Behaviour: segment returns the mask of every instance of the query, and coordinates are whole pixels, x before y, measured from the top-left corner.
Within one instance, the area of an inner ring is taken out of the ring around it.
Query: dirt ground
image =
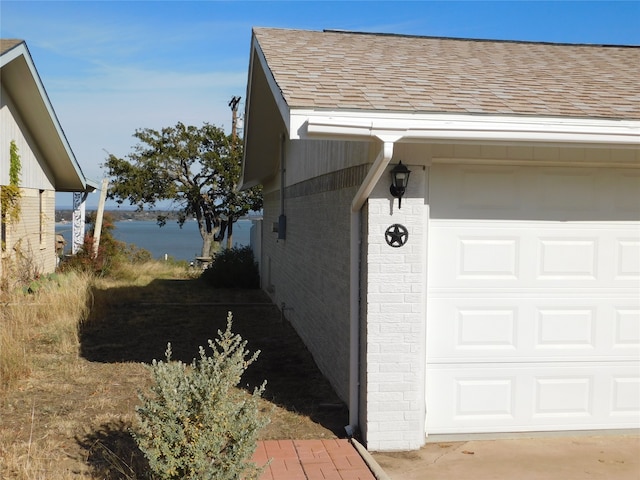
[[[143,287],[123,286],[94,290],[91,317],[79,328],[80,352],[64,356],[51,352],[44,344],[38,350],[35,370],[16,389],[0,399],[0,473],[0,478],[134,478],[142,457],[130,434],[135,418],[134,409],[138,401],[137,392],[149,384],[149,373],[146,367],[153,359],[164,359],[167,342],[171,342],[174,359],[190,362],[198,353],[198,348],[226,327],[227,312],[233,312],[233,331],[247,340],[249,351],[261,350],[257,361],[247,369],[241,387],[249,390],[267,380],[261,409],[270,413],[271,422],[262,432],[261,439],[317,439],[342,437],[348,418],[347,409],[318,370],[311,356],[293,329],[261,290],[214,290],[200,280],[169,279],[154,281]]]

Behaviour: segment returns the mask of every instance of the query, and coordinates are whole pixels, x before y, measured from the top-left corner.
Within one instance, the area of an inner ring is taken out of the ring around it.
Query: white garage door
[[[427,430],[428,434],[629,428],[640,427],[640,171],[631,169],[552,168],[436,165],[430,171],[429,196],[427,334]]]

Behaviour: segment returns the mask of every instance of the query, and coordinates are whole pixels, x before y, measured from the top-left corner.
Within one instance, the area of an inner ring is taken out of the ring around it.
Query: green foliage
[[[242,145],[225,134],[222,129],[206,123],[202,127],[186,126],[180,122],[174,127],[168,127],[160,130],[140,129],[133,135],[139,142],[125,159],[110,154],[104,165],[111,179],[109,197],[120,203],[127,201],[141,210],[146,206],[153,207],[158,201],[171,200],[179,207],[179,224],[183,225],[187,219],[196,218],[203,241],[202,256],[209,256],[212,243],[220,231],[224,219],[229,219],[233,222],[250,211],[262,209],[262,197],[260,187],[238,193],[241,165]],[[158,216],[158,225],[163,226],[166,222],[166,217]]]
[[[26,294],[34,294],[44,288],[54,288],[60,286],[60,278],[56,273],[52,273],[43,276],[39,276],[31,281],[28,286],[23,287],[23,292]]]
[[[252,395],[234,388],[239,383],[246,368],[255,361],[259,353],[250,354],[246,349],[246,341],[231,332],[232,316],[229,312],[226,331],[218,331],[218,339],[208,342],[213,354],[209,357],[202,346],[199,350],[200,358],[187,365],[179,361],[171,361],[171,347],[169,343],[166,353],[166,362],[154,360],[150,368],[153,380],[151,395],[138,394],[142,404],[136,408],[140,426],[133,434],[139,447],[148,460],[152,472],[160,479],[230,480],[258,478],[261,469],[250,461],[256,446],[259,430],[268,423],[268,419],[261,417],[258,412],[258,402],[264,390],[265,384],[255,389]]]
[[[259,271],[258,266],[254,259],[253,253],[250,247],[247,246],[243,247],[236,247],[224,250],[216,254],[211,265],[207,269],[203,271],[202,278],[216,288],[259,288],[260,284]]]
[[[229,155],[220,162],[220,175],[214,189],[215,195],[220,201],[218,207],[219,214],[222,218],[220,231],[215,240],[221,242],[227,230],[227,248],[232,248],[232,239],[233,223],[251,211],[258,211],[263,207],[262,190],[261,185],[241,191],[238,189],[242,171],[242,144],[240,140],[231,138],[232,147]]]
[[[20,155],[19,157],[18,153],[18,147],[13,139],[10,143],[10,160],[9,179],[9,183],[16,186],[19,185],[21,169]]]
[[[10,144],[9,185],[0,187],[0,206],[2,213],[2,223],[16,223],[19,219],[21,210],[20,205],[21,194],[19,185],[20,181],[21,165],[21,161],[16,143],[12,140]]]

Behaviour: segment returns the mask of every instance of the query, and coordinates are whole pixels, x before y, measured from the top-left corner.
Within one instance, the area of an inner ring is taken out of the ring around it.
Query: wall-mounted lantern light
[[[399,199],[399,210],[401,207],[401,201],[402,197],[405,193],[408,183],[409,178],[411,171],[400,161],[391,171],[392,183],[390,187],[390,192],[392,196]]]

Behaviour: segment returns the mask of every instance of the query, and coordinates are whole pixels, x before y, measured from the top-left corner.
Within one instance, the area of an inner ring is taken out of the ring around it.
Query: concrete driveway
[[[630,435],[605,434],[596,436],[544,436],[529,438],[429,443],[419,451],[387,453],[371,453],[374,459],[391,480],[488,480],[492,479],[509,480],[640,480],[640,434]]]

